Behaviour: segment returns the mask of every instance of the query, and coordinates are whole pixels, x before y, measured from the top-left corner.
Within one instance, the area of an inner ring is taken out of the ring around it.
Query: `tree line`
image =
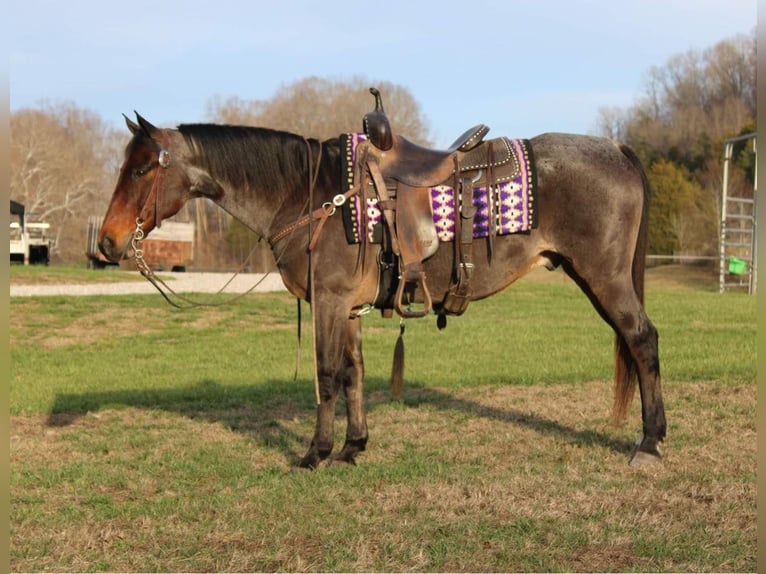
[[[19,109],[10,115],[10,198],[25,205],[29,219],[50,222],[56,241],[52,257],[53,263],[86,264],[87,217],[105,213],[116,181],[125,146],[130,137],[127,131],[110,128],[101,117],[72,103],[46,103],[34,108]],[[215,98],[208,102],[207,113],[211,122],[268,127],[323,139],[334,137],[343,132],[362,131],[362,117],[370,108],[369,82],[363,78],[341,81],[310,77],[280,88],[270,100],[245,100],[238,98]],[[270,251],[262,240],[207,200],[197,200],[188,203],[175,218],[196,223],[195,267],[205,269],[227,269],[240,267],[261,270],[274,264]],[[387,82],[379,82],[386,95],[386,109],[397,129],[420,143],[429,144],[429,129],[418,104],[407,88]]]
[[[722,41],[709,49],[680,54],[647,71],[643,90],[632,107],[601,109],[595,121],[595,134],[623,141],[634,148],[646,167],[653,191],[650,231],[650,253],[711,255],[717,252],[724,139],[756,130],[756,32]],[[128,136],[127,132],[111,128],[99,115],[70,103],[46,103],[12,112],[10,120],[10,198],[24,204],[31,217],[51,223],[56,240],[53,262],[84,265],[87,217],[105,213]],[[324,139],[349,131],[361,130],[361,117],[370,109],[369,80],[362,78],[343,80],[310,77],[282,87],[268,100],[215,97],[207,103],[207,114],[211,122],[264,126]],[[196,267],[208,269],[237,268],[242,264],[259,271],[273,264],[268,248],[256,236],[204,199],[190,203],[177,217],[197,223]],[[430,144],[430,129],[416,100],[406,87],[387,82],[377,82],[386,95],[386,109],[396,130],[425,145]],[[740,145],[731,179],[732,193],[744,195],[752,188],[754,157],[750,147]]]
[[[720,220],[724,141],[729,138],[756,131],[756,38],[755,31],[750,35],[741,35],[723,41],[703,51],[692,51],[672,57],[663,66],[653,67],[647,73],[643,93],[629,109],[609,108],[600,110],[598,121],[599,134],[626,142],[635,149],[647,170],[653,193],[650,221],[650,253],[712,255],[717,253]],[[737,147],[730,177],[730,193],[737,197],[752,194],[755,159],[751,142],[743,142]]]

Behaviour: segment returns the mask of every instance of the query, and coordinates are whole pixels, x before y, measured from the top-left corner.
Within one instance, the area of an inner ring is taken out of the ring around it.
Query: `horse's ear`
[[[149,137],[152,137],[160,130],[156,127],[141,116],[141,115],[134,111],[140,127]]]
[[[142,130],[140,126],[134,122],[124,114],[122,115],[125,119],[126,124],[131,133],[134,135],[139,131]]]

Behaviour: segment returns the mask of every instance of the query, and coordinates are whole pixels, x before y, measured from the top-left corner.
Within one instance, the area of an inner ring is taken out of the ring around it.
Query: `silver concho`
[[[166,168],[170,166],[171,156],[168,150],[162,149],[159,153],[158,162],[161,167]]]

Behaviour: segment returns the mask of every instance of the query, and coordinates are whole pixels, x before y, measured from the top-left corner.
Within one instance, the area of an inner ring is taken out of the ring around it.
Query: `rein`
[[[152,187],[136,220],[136,225],[131,242],[137,267],[142,276],[148,280],[171,306],[180,309],[186,309],[198,307],[216,307],[231,303],[250,293],[268,277],[268,273],[246,291],[226,301],[214,302],[203,302],[195,301],[173,290],[166,282],[156,275],[145,260],[141,246],[145,236],[143,226],[153,209],[155,226],[160,229],[162,216],[159,209],[161,186],[167,170],[171,164],[171,157],[167,135],[165,131],[161,132],[162,146],[158,155],[158,160],[159,169],[155,177]],[[255,252],[256,244],[238,270],[219,290],[216,294],[221,294],[225,289],[243,269],[246,261]],[[171,299],[170,294],[185,304],[181,304]]]
[[[195,301],[175,291],[149,267],[143,256],[143,249],[141,249],[141,243],[145,237],[142,227],[137,218],[137,224],[131,244],[134,251],[134,256],[138,269],[142,276],[150,282],[170,305],[178,309],[189,309],[199,307],[217,307],[232,303],[250,293],[260,285],[268,276],[271,272],[266,273],[253,285],[247,290],[223,301],[208,302]],[[245,263],[254,252],[257,247],[257,242],[240,267],[214,295],[222,294],[244,267]],[[170,294],[183,303],[179,303],[170,298]]]

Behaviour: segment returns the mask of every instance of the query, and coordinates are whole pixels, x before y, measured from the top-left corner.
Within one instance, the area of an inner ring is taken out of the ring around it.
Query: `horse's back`
[[[536,167],[537,191],[536,205],[538,226],[528,232],[496,237],[491,254],[486,239],[474,240],[474,299],[480,299],[501,290],[539,265],[554,266],[563,260],[578,265],[586,260],[601,260],[605,266],[629,266],[632,260],[644,205],[644,188],[641,173],[631,158],[621,151],[621,144],[607,138],[563,133],[546,133],[530,139],[532,160]],[[446,291],[453,264],[453,245],[443,243],[438,252],[426,266],[436,300],[438,291]]]
[[[596,136],[551,132],[532,137],[530,141],[538,176],[547,177],[556,174],[563,174],[578,181],[587,182],[589,178],[609,184],[619,183],[619,178],[627,178],[640,182],[640,174],[636,171],[634,161],[621,150],[625,147],[615,140]]]
[[[538,192],[538,218],[540,231],[550,237],[575,232],[579,238],[588,237],[595,239],[600,235],[610,235],[618,230],[629,231],[642,215],[645,189],[642,173],[632,157],[622,151],[624,146],[608,138],[573,134],[545,133],[530,140],[537,172]]]

